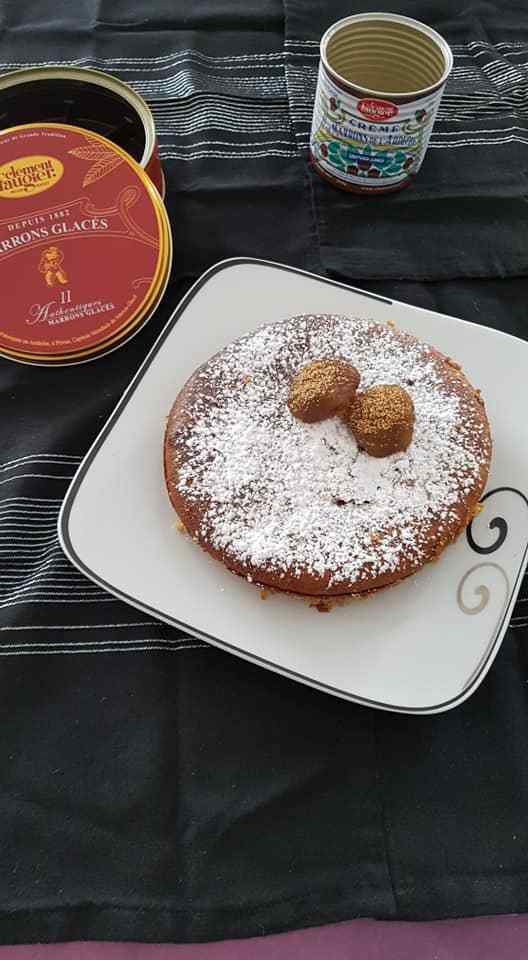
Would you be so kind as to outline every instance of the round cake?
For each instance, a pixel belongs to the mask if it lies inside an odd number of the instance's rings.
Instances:
[[[225,347],[194,372],[177,397],[168,418],[164,448],[165,475],[169,497],[186,530],[209,554],[249,581],[313,599],[364,594],[398,582],[434,559],[458,536],[474,515],[487,478],[491,454],[491,435],[482,399],[455,362],[428,345],[388,324],[336,315],[301,315],[265,326]],[[324,369],[327,360],[344,361],[360,376],[355,404],[317,422],[305,422],[290,411],[292,383],[299,384],[299,371]],[[398,403],[405,414],[405,447],[383,457],[383,445],[372,455],[361,446],[365,430],[374,428],[370,420],[382,401],[387,424]],[[354,415],[362,430],[354,435]]]

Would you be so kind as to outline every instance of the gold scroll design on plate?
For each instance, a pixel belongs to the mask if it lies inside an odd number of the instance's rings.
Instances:
[[[477,616],[488,609],[495,621],[491,628],[488,641],[476,666],[465,682],[462,691],[466,690],[474,683],[487,663],[498,639],[502,638],[524,570],[528,553],[528,496],[516,487],[504,485],[488,491],[482,498],[480,504],[481,508],[472,519],[466,529],[467,544],[476,555],[485,556],[500,552],[505,542],[514,541],[503,557],[503,564],[490,560],[485,560],[473,565],[464,573],[457,587],[456,598],[460,611],[470,616]],[[496,534],[493,542],[480,542],[486,528]],[[490,505],[493,512],[490,520],[484,513]],[[493,508],[492,502],[500,505]],[[498,611],[493,617],[493,610]]]
[[[489,544],[479,544],[476,539],[475,521],[482,516],[485,509],[491,502],[491,498],[506,494],[515,496],[520,507],[528,508],[528,497],[519,489],[508,486],[501,486],[488,491],[481,499],[480,508],[466,528],[466,537],[469,546],[474,553],[483,556],[489,555],[499,551],[507,539],[512,529],[519,531],[522,525],[522,517],[526,521],[526,515],[524,509],[512,515],[512,508],[505,502],[503,506],[503,513],[508,507],[510,514],[509,521],[503,515],[498,515],[489,520],[487,524],[488,529],[496,532],[495,540]],[[493,570],[500,575],[504,585],[505,599],[501,615],[509,605],[512,589],[508,575],[503,567],[495,562],[485,561],[471,567],[460,580],[457,590],[457,602],[460,609],[464,614],[475,615],[481,613],[489,604],[492,594],[491,589],[484,583],[478,583],[478,576],[485,571]],[[528,544],[522,535],[521,540],[525,557],[528,551]],[[473,597],[469,600],[469,590],[472,590]]]

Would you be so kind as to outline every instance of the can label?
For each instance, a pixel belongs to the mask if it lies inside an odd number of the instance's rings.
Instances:
[[[0,134],[0,278],[3,308],[0,320],[0,350],[51,358],[92,350],[138,321],[149,305],[154,291],[159,288],[166,255],[163,208],[145,173],[124,152],[105,139],[84,130],[52,124],[17,127]]]
[[[357,106],[358,111],[368,120],[378,122],[386,122],[398,115],[399,111],[397,106],[391,102],[374,98],[364,98],[358,101]]]
[[[377,96],[356,96],[340,87],[328,74],[321,62],[319,74],[310,142],[312,155],[319,167],[335,178],[360,189],[381,189],[397,185],[419,170],[424,157],[443,90],[443,86],[421,99],[399,104]]]

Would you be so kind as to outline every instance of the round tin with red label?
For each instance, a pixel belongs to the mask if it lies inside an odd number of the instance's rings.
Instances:
[[[345,190],[374,194],[397,190],[409,183],[421,166],[442,94],[453,63],[453,56],[445,40],[430,27],[408,17],[384,13],[366,13],[345,18],[329,28],[321,40],[321,56],[310,142],[311,159],[316,170],[326,179]]]
[[[63,364],[92,359],[120,345],[140,328],[158,304],[167,283],[171,261],[171,238],[167,214],[157,190],[140,166],[123,150],[105,138],[81,128],[51,123],[16,126],[0,134],[0,282],[2,290],[2,313],[0,317],[0,353],[12,359],[41,364]]]

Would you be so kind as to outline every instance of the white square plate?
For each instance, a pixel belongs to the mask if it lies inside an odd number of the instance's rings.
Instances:
[[[525,409],[528,368],[528,343],[483,327],[385,299],[287,267],[263,261],[242,259],[222,262],[207,272],[183,299],[81,465],[67,495],[59,520],[60,543],[71,561],[90,578],[130,604],[241,657],[332,694],[375,707],[408,713],[436,713],[458,705],[476,689],[493,661],[503,637],[527,561],[528,523],[528,418],[518,414]],[[494,458],[483,510],[469,530],[440,560],[407,581],[368,600],[346,604],[323,616],[300,601],[275,594],[263,602],[257,590],[227,571],[175,528],[175,516],[164,489],[162,447],[166,417],[177,393],[194,369],[228,342],[265,323],[305,312],[332,312],[395,322],[461,362],[471,381],[483,391],[494,437]]]

